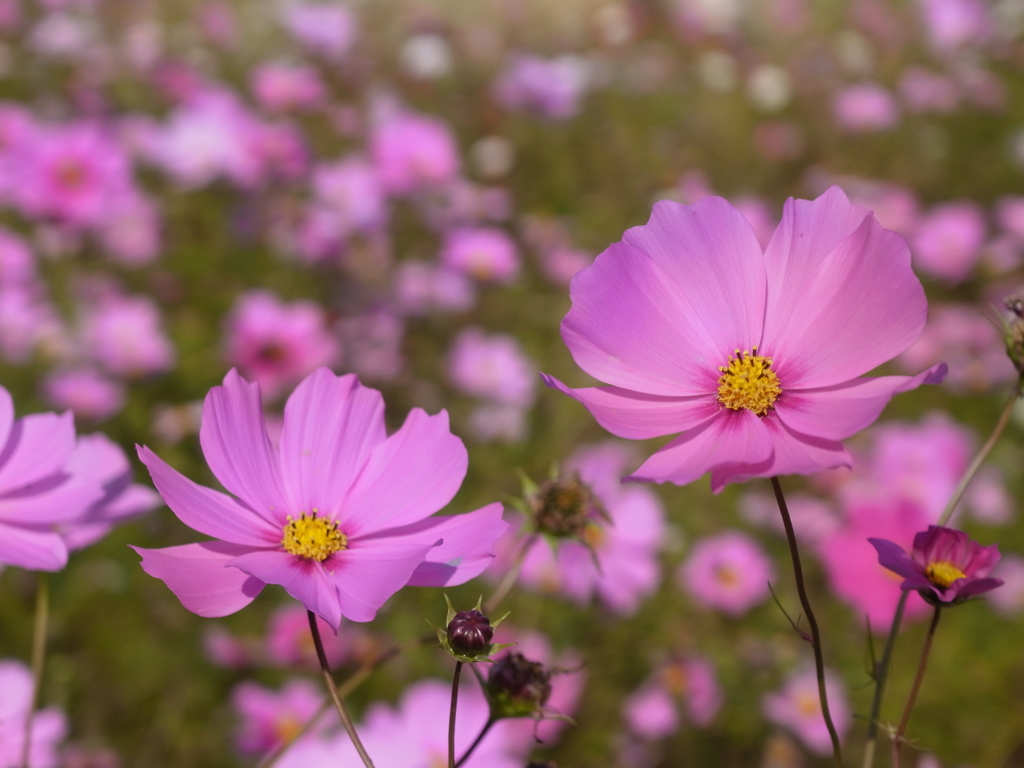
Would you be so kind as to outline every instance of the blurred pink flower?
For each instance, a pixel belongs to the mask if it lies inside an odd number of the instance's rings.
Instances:
[[[988,8],[982,0],[918,0],[917,4],[920,9],[926,32],[933,47],[939,52],[950,53],[961,47],[987,42],[993,30]]]
[[[42,382],[43,395],[49,404],[58,408],[72,410],[80,419],[96,422],[105,420],[118,413],[124,407],[125,391],[123,384],[106,377],[91,367],[80,367],[50,372]]]
[[[526,54],[519,54],[514,56],[494,84],[493,90],[496,100],[508,109],[530,111],[543,117],[557,120],[570,118],[576,115],[580,107],[580,102],[587,85],[585,62],[578,57],[568,54],[551,59],[546,59]]]
[[[1024,243],[1024,196],[1003,196],[996,204],[996,218],[1001,228],[1019,243]]]
[[[241,720],[236,736],[237,749],[244,754],[262,754],[293,742],[317,712],[324,698],[317,686],[310,681],[301,679],[287,681],[277,692],[252,682],[243,682],[236,686],[232,693],[232,704]]]
[[[403,315],[423,315],[430,311],[443,311],[452,312],[465,311],[472,308],[476,301],[476,292],[472,281],[462,272],[420,261],[404,261],[396,269],[394,284],[396,302]]]
[[[566,247],[555,247],[540,254],[541,264],[545,274],[555,283],[561,285],[568,285],[571,279],[579,272],[592,264],[594,259],[593,255],[584,251]]]
[[[316,69],[309,65],[295,65],[278,62],[268,62],[257,66],[250,72],[250,87],[258,103],[265,109],[272,112],[284,112],[294,110],[309,110],[322,106],[327,95],[325,87]]]
[[[712,722],[722,705],[722,695],[714,668],[710,662],[700,657],[690,657],[670,661],[662,666],[636,691],[625,699],[623,706],[625,720],[632,731],[643,738],[658,739],[670,736],[678,730],[684,721],[698,727],[706,727]]]
[[[448,126],[439,119],[406,111],[397,111],[380,120],[373,128],[371,138],[372,156],[384,188],[391,194],[401,195],[453,181],[459,170],[459,156],[455,140]]]
[[[787,494],[787,504],[794,527],[800,534],[801,540],[813,544],[836,531],[840,524],[836,514],[830,504],[813,497],[799,494]],[[781,537],[786,534],[776,499],[771,493],[753,491],[744,494],[740,499],[739,506],[740,513],[747,522],[770,530]]]
[[[950,113],[959,106],[960,96],[956,83],[949,78],[919,66],[911,66],[905,70],[899,81],[899,91],[910,112],[919,113]]]
[[[762,711],[767,719],[791,731],[813,752],[820,755],[830,754],[832,749],[831,740],[821,710],[816,674],[812,668],[795,673],[789,677],[780,691],[765,696],[762,702]],[[851,724],[851,717],[845,689],[840,677],[830,670],[825,669],[825,680],[829,707],[833,722],[840,738],[844,737]]]
[[[852,202],[871,210],[883,228],[891,230],[905,236],[909,236],[916,230],[920,216],[918,199],[912,190],[898,185],[853,177],[845,177],[842,182]]]
[[[344,361],[345,366],[364,378],[384,381],[392,379],[403,370],[404,362],[402,347],[405,329],[402,319],[389,309],[379,308],[341,321],[339,325],[345,350]]]
[[[259,385],[267,399],[274,399],[285,389],[294,385],[317,368],[336,364],[340,355],[340,344],[327,327],[325,313],[315,302],[301,300],[283,304],[271,291],[254,290],[241,294],[226,321],[225,336],[226,360]]]
[[[92,304],[81,309],[81,335],[83,351],[113,374],[128,377],[138,377],[166,372],[175,364],[175,351],[162,325],[162,320],[157,305],[145,296],[126,296],[110,292]]]
[[[131,266],[136,266],[150,263],[160,255],[161,244],[161,217],[158,206],[149,198],[133,191],[125,194],[118,195],[111,199],[104,216],[96,227],[100,246],[114,261]]]
[[[469,425],[473,435],[478,442],[518,442],[527,438],[529,431],[527,420],[528,408],[524,406],[490,402],[485,402],[478,405],[471,414]]]
[[[375,167],[360,156],[351,156],[331,163],[320,164],[313,170],[312,183],[317,201],[332,211],[335,217],[340,219],[338,225],[343,237],[354,231],[368,231],[381,227],[387,219],[386,199]]]
[[[1018,616],[1024,609],[1024,558],[1017,555],[1007,555],[1002,558],[992,573],[1004,582],[1003,588],[986,593],[987,600],[997,612],[1009,617]]]
[[[928,309],[922,286],[910,269],[910,253],[901,237],[882,229],[869,211],[852,205],[836,186],[815,201],[787,201],[779,228],[763,253],[747,220],[722,198],[708,197],[689,207],[666,201],[657,202],[649,224],[631,229],[571,282],[572,309],[562,323],[562,336],[580,368],[613,386],[571,389],[549,376],[544,381],[583,403],[605,429],[623,438],[642,439],[682,432],[629,476],[629,480],[688,484],[710,470],[713,491],[747,478],[810,472],[851,463],[840,441],[872,423],[893,395],[943,380],[944,364],[912,377],[867,378],[862,375],[906,349],[921,335]]]
[[[467,328],[459,333],[454,341],[449,358],[449,378],[458,390],[470,395],[503,404],[523,407],[531,405],[535,399],[536,381],[536,368],[514,337],[506,334],[495,334],[485,335],[479,328]]]
[[[492,228],[458,228],[447,233],[441,252],[441,261],[450,268],[458,270],[483,282],[510,283],[517,277],[519,269],[519,259],[515,243],[503,230]]]
[[[967,278],[979,257],[987,235],[984,213],[976,203],[964,200],[936,205],[922,218],[916,231],[911,239],[915,264],[929,274],[951,284],[960,283]]]
[[[320,670],[317,654],[309,628],[308,615],[303,607],[289,603],[276,609],[269,620],[265,641],[265,655],[271,663],[284,666],[299,666],[315,670]],[[339,632],[335,635],[322,631],[328,626],[322,619],[318,619],[322,626],[320,627],[324,651],[330,665],[334,668],[343,663],[349,654],[350,628],[343,623]]]
[[[32,706],[33,688],[32,674],[27,665],[15,660],[0,660],[0,767],[15,768],[23,765],[23,755],[26,718]],[[64,714],[53,707],[34,712],[29,753],[28,768],[56,768],[59,764],[58,749],[67,732],[67,723]]]
[[[774,577],[773,563],[758,543],[741,531],[727,531],[717,535],[697,540],[686,560],[679,569],[677,576],[679,584],[702,606],[721,610],[734,617],[739,617],[769,597],[769,583]]]
[[[22,237],[0,226],[0,286],[7,287],[31,287],[37,279],[36,261],[31,249]]]
[[[405,585],[434,586],[460,584],[484,571],[492,556],[491,545],[506,529],[497,502],[472,513],[447,517],[431,516],[454,497],[466,473],[467,457],[463,442],[449,432],[447,412],[432,416],[414,408],[399,431],[386,436],[381,393],[361,386],[354,375],[338,377],[322,367],[302,381],[287,401],[278,448],[267,435],[258,385],[247,382],[233,369],[206,397],[199,441],[214,474],[237,498],[194,484],[142,446],[138,452],[170,509],[187,525],[215,539],[206,542],[153,550],[138,548],[145,572],[165,581],[189,610],[207,617],[229,615],[248,605],[267,583],[278,584],[337,631],[342,618],[369,622],[387,599]]]
[[[889,90],[874,82],[864,82],[841,89],[834,97],[833,108],[835,118],[840,127],[850,132],[859,133],[893,129],[900,121],[899,109],[895,99]]]
[[[356,40],[356,24],[352,12],[346,5],[331,3],[295,2],[284,5],[281,14],[281,20],[284,27],[295,39],[309,51],[331,59],[337,59],[345,55]]]

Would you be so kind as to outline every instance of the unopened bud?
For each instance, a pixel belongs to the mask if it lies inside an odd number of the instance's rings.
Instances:
[[[492,716],[499,718],[508,717],[524,717],[534,715],[540,712],[552,693],[551,674],[541,663],[530,661],[520,653],[509,653],[492,667],[487,683],[488,697],[493,707]]]
[[[607,514],[601,503],[587,485],[582,482],[577,474],[566,477],[561,477],[550,480],[541,485],[529,502],[539,531],[558,537],[581,537],[587,525],[595,516],[607,518]]]
[[[457,612],[447,626],[447,638],[452,651],[463,656],[471,657],[481,654],[489,648],[493,635],[493,629],[490,624],[489,618],[476,609]]]

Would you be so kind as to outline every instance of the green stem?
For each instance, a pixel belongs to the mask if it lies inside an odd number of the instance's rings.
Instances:
[[[48,623],[49,601],[48,579],[45,571],[37,574],[37,587],[31,658],[33,685],[31,701],[24,727],[24,739],[20,764],[25,768],[29,768],[31,742],[34,714],[40,699],[40,691],[45,661],[46,640]]]
[[[926,668],[933,640],[941,613],[941,606],[935,606],[933,617],[928,632],[921,656],[914,682],[905,708],[893,742],[893,768],[900,768],[900,752],[907,726],[921,686]]]
[[[828,705],[820,632],[807,595],[795,533],[780,483],[777,477],[771,477],[771,483],[780,511],[787,536],[799,598],[804,612],[807,618],[811,634],[821,709],[832,743],[835,764],[839,768],[843,766],[841,747],[838,734],[834,725]]]
[[[516,583],[528,552],[538,538],[538,534],[534,533],[525,538],[512,564],[499,585],[489,599],[484,607],[484,613],[490,615],[497,609]]]
[[[455,768],[455,730],[458,696],[460,677],[463,665],[463,661],[457,661],[453,677],[450,711],[448,737],[448,768]]]
[[[875,670],[875,688],[869,722],[867,739],[861,768],[872,768],[876,745],[881,706],[883,701],[887,676],[895,644],[901,625],[906,604],[910,594],[910,591],[902,593],[889,632],[884,649],[882,658]]]

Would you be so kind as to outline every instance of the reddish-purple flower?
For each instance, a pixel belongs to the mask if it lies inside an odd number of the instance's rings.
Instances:
[[[984,548],[968,537],[964,532],[939,526],[929,526],[928,530],[916,534],[911,554],[895,543],[884,539],[872,538],[868,539],[878,552],[880,565],[905,578],[901,586],[904,591],[916,590],[927,600],[937,607],[952,605],[990,591],[1003,584],[1002,579],[989,577],[1001,557],[996,544]]]
[[[182,522],[216,540],[155,550],[139,549],[146,572],[164,581],[188,609],[202,616],[222,616],[236,612],[251,602],[267,583],[278,584],[337,631],[342,617],[369,622],[387,599],[405,585],[434,586],[461,584],[484,570],[491,559],[493,542],[506,530],[498,502],[471,513],[448,517],[430,517],[454,497],[466,473],[468,456],[460,439],[450,433],[446,411],[433,416],[415,408],[397,433],[386,435],[382,395],[361,385],[355,375],[338,376],[322,367],[303,380],[286,402],[279,446],[270,441],[262,411],[259,385],[247,382],[233,369],[206,397],[199,439],[212,472],[233,497],[192,483],[143,446],[138,450],[164,500]]]
[[[722,198],[707,197],[688,207],[664,200],[656,205],[648,225],[633,228],[573,279],[570,291],[574,305],[562,324],[562,335],[578,366],[613,386],[570,389],[549,376],[545,381],[583,403],[605,429],[623,438],[642,439],[682,432],[647,460],[629,479],[686,485],[710,470],[715,492],[731,482],[851,464],[841,441],[872,423],[894,394],[942,380],[947,368],[942,363],[914,377],[892,376],[869,378],[863,375],[912,345],[924,327],[928,305],[921,285],[910,268],[910,253],[902,237],[883,229],[867,209],[852,205],[840,189],[835,186],[814,201],[788,200],[779,226],[764,252],[745,217]]]

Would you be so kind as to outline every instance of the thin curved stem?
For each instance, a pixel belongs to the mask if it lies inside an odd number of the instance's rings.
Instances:
[[[40,572],[37,576],[36,600],[31,657],[33,685],[29,711],[25,719],[21,763],[24,768],[29,768],[32,732],[34,715],[39,703],[41,685],[45,661],[46,639],[48,628],[49,598],[48,581],[46,573]]]
[[[500,605],[514,586],[518,578],[528,552],[538,538],[538,533],[533,533],[524,539],[523,543],[516,555],[512,564],[493,594],[488,599],[484,607],[484,614],[492,614]]]
[[[463,661],[457,661],[453,677],[449,722],[448,741],[448,768],[455,768],[456,763],[455,758],[455,728],[460,677],[463,665]]]
[[[926,668],[933,640],[941,613],[941,606],[935,606],[934,612],[922,652],[914,682],[893,742],[893,768],[900,768],[900,752],[907,726],[921,686]]]
[[[867,739],[862,762],[862,768],[872,768],[876,745],[881,706],[883,701],[887,676],[895,644],[901,625],[905,608],[910,592],[903,592],[897,606],[886,642],[881,660],[875,670],[875,688],[869,722]]]
[[[309,625],[324,679],[334,704],[342,721],[343,725],[363,763],[366,768],[374,768],[374,765],[357,734],[355,727],[339,693],[330,670],[318,628],[316,615],[312,612],[307,610]]]
[[[489,731],[497,721],[497,720],[490,716],[483,728],[474,741],[463,755],[455,764],[455,768],[460,768],[471,755],[482,741]]]
[[[828,704],[820,632],[807,595],[796,537],[781,485],[777,477],[771,477],[771,483],[780,511],[785,529],[791,555],[798,594],[804,612],[807,618],[811,634],[822,715],[829,733],[832,744],[835,763],[839,768],[843,766],[841,746],[838,735],[832,719]]]

